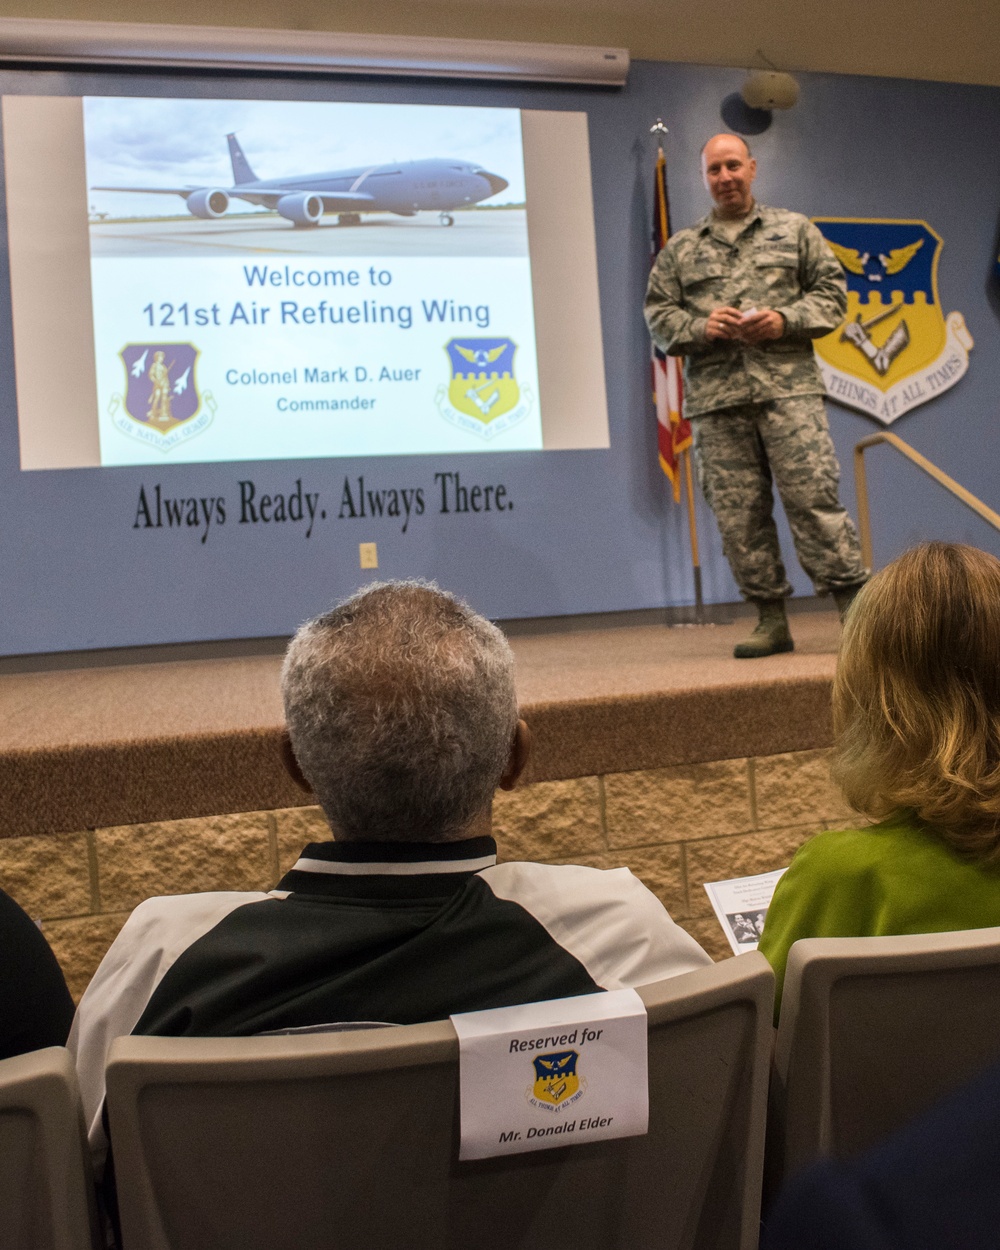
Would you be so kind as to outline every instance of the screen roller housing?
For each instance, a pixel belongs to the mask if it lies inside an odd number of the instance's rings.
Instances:
[[[186,204],[188,211],[197,217],[205,219],[217,219],[224,215],[228,209],[231,199],[225,190],[206,188],[194,192],[187,197]]]
[[[297,226],[317,226],[323,214],[324,207],[322,198],[314,193],[303,192],[287,195],[278,200],[276,207],[279,214],[291,221]]]

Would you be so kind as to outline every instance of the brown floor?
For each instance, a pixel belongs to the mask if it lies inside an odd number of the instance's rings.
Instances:
[[[0,837],[293,805],[306,800],[281,773],[275,748],[282,721],[279,688],[280,656],[260,656],[0,674]],[[748,621],[695,627],[641,624],[513,636],[522,706],[535,734],[536,750],[529,780],[542,780],[813,748],[829,744],[829,689],[838,634],[835,614],[815,611],[793,617],[796,653],[753,661],[732,660],[732,645],[748,632]]]
[[[674,691],[685,691],[726,686],[753,686],[807,678],[832,679],[839,630],[835,612],[807,612],[792,618],[796,652],[754,661],[732,659],[732,647],[747,635],[753,622],[745,617],[730,625],[684,626],[669,627],[653,625],[573,631],[557,635],[522,636],[511,639],[518,666],[518,689],[523,704]]]

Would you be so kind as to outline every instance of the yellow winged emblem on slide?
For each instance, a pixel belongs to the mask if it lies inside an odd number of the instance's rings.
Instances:
[[[456,410],[485,427],[517,406],[521,393],[514,377],[514,358],[516,346],[510,338],[454,338],[447,344],[452,366],[452,376],[448,391],[449,402]]]
[[[506,341],[491,350],[485,351],[475,351],[457,344],[455,349],[464,359],[481,367],[494,362],[502,355],[506,348]]]
[[[514,366],[517,344],[509,337],[464,337],[451,339],[445,346],[451,369],[451,379],[447,386],[440,386],[434,399],[443,418],[464,431],[488,439],[500,434],[528,415],[534,402],[530,389],[520,387],[515,377]]]

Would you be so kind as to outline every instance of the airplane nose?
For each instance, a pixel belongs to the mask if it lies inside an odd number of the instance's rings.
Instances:
[[[477,169],[477,174],[486,180],[489,184],[491,188],[491,194],[496,194],[506,189],[509,184],[508,181],[501,177],[484,169]]]

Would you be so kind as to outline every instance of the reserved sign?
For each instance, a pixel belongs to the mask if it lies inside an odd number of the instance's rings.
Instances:
[[[646,1134],[648,1125],[647,1019],[644,1004],[635,990],[627,989],[451,1016],[460,1044],[461,1160],[469,1160],[555,1147],[577,1142]]]

